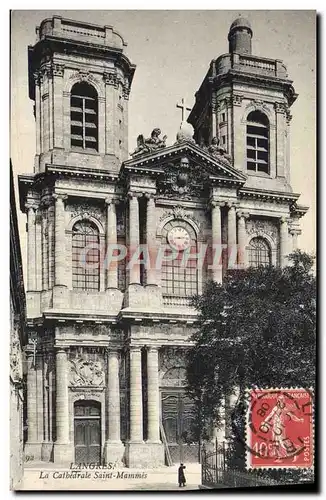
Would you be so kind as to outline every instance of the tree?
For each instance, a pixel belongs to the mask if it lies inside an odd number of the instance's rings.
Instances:
[[[240,388],[240,394],[244,394],[244,389],[255,387],[315,387],[315,329],[316,307],[316,281],[311,269],[315,260],[307,254],[298,250],[289,256],[289,265],[283,268],[275,267],[262,267],[228,271],[222,285],[211,281],[203,295],[194,298],[193,303],[199,313],[198,328],[191,340],[196,344],[189,350],[187,372],[188,393],[201,408],[201,414],[214,416],[215,421],[218,426],[220,417],[217,410],[224,396],[230,395],[236,387]],[[239,408],[239,416],[244,412]]]

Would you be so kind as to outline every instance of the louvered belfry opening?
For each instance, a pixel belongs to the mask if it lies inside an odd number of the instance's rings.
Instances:
[[[257,110],[249,114],[247,118],[247,169],[250,171],[269,173],[269,122],[267,116]]]
[[[90,85],[84,82],[81,82],[74,85],[71,91],[71,147],[85,150],[86,149],[96,151],[98,151],[98,99],[96,90]]]

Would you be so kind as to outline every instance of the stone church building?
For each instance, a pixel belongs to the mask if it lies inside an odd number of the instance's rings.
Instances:
[[[299,194],[293,193],[290,182],[290,108],[297,97],[283,61],[254,56],[251,48],[253,32],[248,20],[237,18],[228,32],[229,52],[212,61],[195,97],[195,103],[186,122],[185,115],[176,138],[167,144],[159,129],[154,129],[149,138],[139,135],[137,145],[128,145],[128,101],[136,67],[124,54],[126,42],[112,26],[100,26],[54,16],[39,24],[35,46],[29,46],[29,96],[34,102],[36,149],[33,173],[19,176],[20,208],[27,216],[28,277],[27,282],[27,325],[28,337],[27,410],[28,432],[25,453],[30,459],[52,461],[57,464],[122,461],[129,467],[164,465],[168,449],[173,462],[197,460],[198,446],[191,437],[192,406],[185,394],[185,356],[196,321],[196,312],[190,305],[190,297],[203,290],[208,279],[222,282],[227,266],[286,265],[286,255],[295,248],[300,231],[299,220],[308,209],[297,204]],[[212,438],[224,439],[224,430],[212,429]]]

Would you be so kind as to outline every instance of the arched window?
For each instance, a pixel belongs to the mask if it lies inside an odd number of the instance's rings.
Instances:
[[[248,252],[249,262],[249,266],[255,267],[264,266],[271,266],[271,249],[269,243],[263,238],[259,237],[255,237],[250,240]]]
[[[163,295],[172,295],[180,297],[189,297],[198,293],[198,264],[196,255],[197,253],[197,240],[195,231],[187,222],[180,220],[173,220],[165,225],[162,231],[162,244],[165,245],[164,252],[164,259],[162,259],[161,278],[162,291]]]
[[[246,133],[247,141],[246,145],[247,157],[247,170],[257,172],[269,173],[269,122],[267,116],[259,111],[252,111],[247,118],[247,128]]]
[[[98,99],[96,90],[90,85],[84,82],[74,84],[71,91],[71,106],[70,110],[71,124],[71,147],[85,149],[98,150]]]
[[[100,280],[100,262],[99,239],[99,232],[96,226],[92,222],[85,220],[75,223],[72,232],[72,285],[74,289],[89,290],[99,290]]]

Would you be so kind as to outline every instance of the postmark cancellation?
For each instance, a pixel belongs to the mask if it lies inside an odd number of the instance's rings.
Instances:
[[[280,468],[299,469],[313,467],[314,443],[313,408],[313,394],[311,390],[299,388],[279,388],[275,389],[248,389],[248,403],[246,417],[246,469]]]

